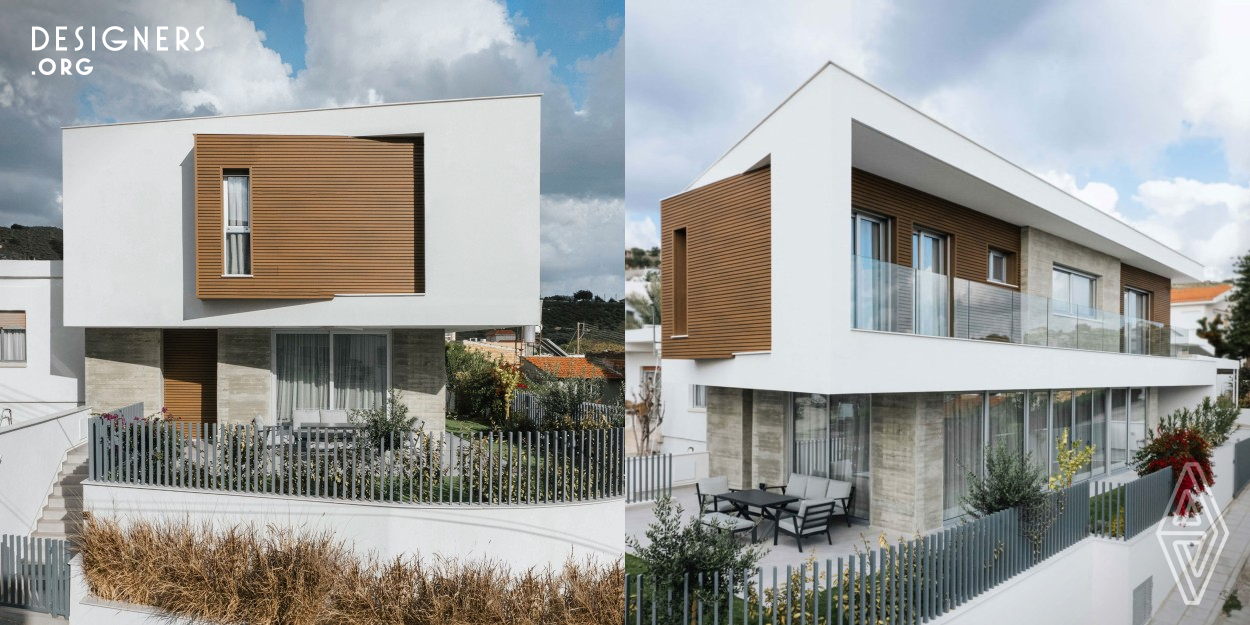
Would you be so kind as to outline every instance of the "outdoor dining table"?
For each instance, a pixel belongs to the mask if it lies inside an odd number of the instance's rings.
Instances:
[[[773,522],[773,532],[776,533],[776,525],[781,513],[788,504],[799,501],[799,497],[781,494],[758,489],[734,491],[714,496],[716,499],[731,502],[741,517],[749,519],[753,518],[752,508],[758,508],[760,518]]]

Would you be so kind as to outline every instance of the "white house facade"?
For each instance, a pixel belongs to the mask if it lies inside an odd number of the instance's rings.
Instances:
[[[63,322],[64,308],[61,261],[0,260],[0,427],[64,411],[80,405],[83,399],[83,361],[84,335],[82,329],[66,327]]]
[[[391,388],[432,429],[442,429],[446,385],[444,337],[449,332],[539,324],[539,196],[540,96],[511,96],[65,128],[64,132],[65,324],[85,329],[85,402],[99,411],[142,401],[147,414],[166,408],[172,419],[194,422],[272,423],[288,421],[295,410],[347,410],[378,405]]]
[[[1217,371],[1231,363],[1189,355],[1168,322],[1171,283],[1201,277],[1203,266],[1002,158],[854,75],[828,63],[681,193],[661,201],[664,284],[663,372],[706,389],[706,442],[712,475],[727,475],[731,487],[784,484],[792,471],[849,480],[856,488],[851,515],[879,527],[906,532],[922,532],[956,520],[966,485],[962,466],[978,470],[987,445],[1003,444],[1053,466],[1055,439],[1063,430],[1098,447],[1097,455],[1077,478],[1096,478],[1123,471],[1149,425],[1162,414],[1216,393]]]

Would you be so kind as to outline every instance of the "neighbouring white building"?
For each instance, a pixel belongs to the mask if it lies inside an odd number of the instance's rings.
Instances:
[[[14,424],[80,406],[83,400],[83,364],[84,334],[81,328],[68,328],[63,324],[64,304],[61,261],[0,260],[0,427],[6,425],[10,416]]]
[[[1174,288],[1171,295],[1171,314],[1173,326],[1186,334],[1186,344],[1199,349],[1207,355],[1214,355],[1214,349],[1208,341],[1198,336],[1199,320],[1204,319],[1212,322],[1217,316],[1224,317],[1226,328],[1231,305],[1229,298],[1233,288],[1231,284],[1215,284],[1211,285],[1187,285]]]
[[[142,401],[146,414],[167,408],[172,419],[195,423],[283,423],[297,410],[345,410],[378,405],[392,388],[431,431],[443,428],[446,385],[444,342],[447,332],[529,326],[540,324],[539,247],[540,95],[407,103],[76,127],[63,130],[66,325],[85,329],[85,402],[98,411]]]
[[[791,472],[833,477],[855,485],[850,515],[879,528],[913,534],[958,522],[967,485],[962,467],[981,468],[985,447],[1002,443],[1055,467],[1055,440],[1063,430],[1096,446],[1098,453],[1077,479],[1099,479],[1129,470],[1128,460],[1159,416],[1220,391],[1219,371],[1235,363],[1188,354],[1184,334],[1171,328],[1171,283],[1196,281],[1204,266],[1050,184],[851,73],[828,63],[681,192],[662,201],[663,298],[662,367],[664,379],[705,388],[706,424],[683,435],[666,429],[666,440],[704,434],[712,475],[727,475],[731,488],[784,483]]]

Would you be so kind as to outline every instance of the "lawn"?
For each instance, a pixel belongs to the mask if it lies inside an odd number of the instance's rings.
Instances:
[[[469,434],[477,432],[482,432],[490,430],[490,426],[470,419],[457,417],[447,417],[445,421],[445,428],[449,433],[458,434]]]

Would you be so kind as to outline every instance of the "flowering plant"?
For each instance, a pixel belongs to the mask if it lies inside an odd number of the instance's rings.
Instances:
[[[1155,432],[1151,432],[1146,444],[1134,454],[1133,465],[1139,475],[1143,476],[1165,468],[1171,468],[1174,481],[1179,480],[1175,499],[1172,503],[1172,514],[1183,516],[1201,512],[1202,508],[1195,496],[1214,483],[1214,475],[1211,464],[1211,445],[1196,428],[1183,428],[1166,429],[1161,426]],[[1191,471],[1184,471],[1185,465],[1195,462],[1200,469],[1198,477]]]

